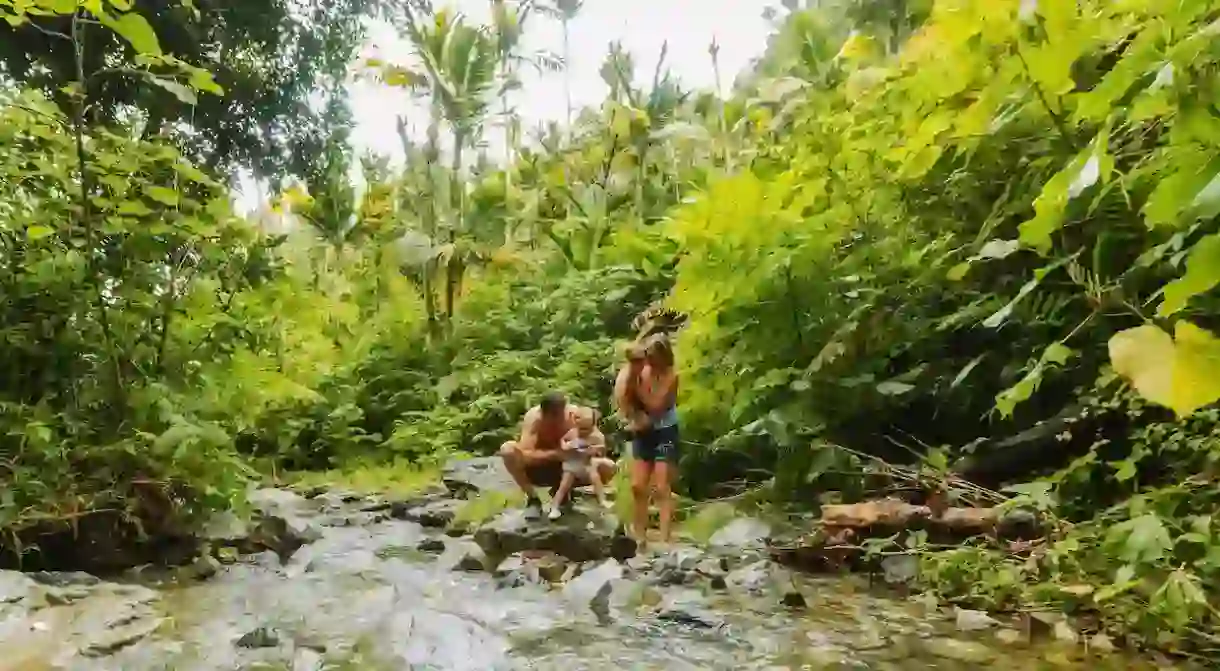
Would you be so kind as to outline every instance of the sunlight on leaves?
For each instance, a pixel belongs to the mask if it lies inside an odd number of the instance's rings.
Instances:
[[[1180,417],[1186,417],[1199,409],[1220,399],[1220,341],[1212,334],[1185,321],[1176,323],[1174,337],[1152,324],[1121,331],[1109,340],[1110,359],[1116,373],[1121,376],[1146,400],[1170,408]]]

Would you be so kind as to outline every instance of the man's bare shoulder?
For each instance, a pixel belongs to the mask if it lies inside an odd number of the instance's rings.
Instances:
[[[523,417],[522,424],[524,430],[533,430],[540,421],[542,416],[540,408],[536,406],[526,411]]]

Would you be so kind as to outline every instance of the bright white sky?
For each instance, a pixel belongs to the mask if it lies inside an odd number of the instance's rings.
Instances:
[[[670,70],[687,88],[710,89],[716,87],[708,47],[714,38],[720,45],[719,56],[724,88],[731,85],[734,77],[763,51],[770,26],[762,15],[766,6],[779,4],[768,0],[586,0],[580,14],[569,25],[571,86],[574,109],[598,103],[607,93],[599,72],[610,42],[618,39],[635,60],[637,81],[650,82],[663,43],[668,42],[667,64]],[[369,82],[356,82],[351,85],[352,105],[356,123],[353,140],[358,155],[367,150],[397,158],[402,156],[395,123],[399,115],[405,115],[417,136],[426,128],[426,107],[391,89]],[[565,119],[564,73],[539,74],[529,71],[523,73],[524,89],[516,93],[514,104],[527,132],[540,121]],[[367,54],[410,64],[410,49],[392,26],[378,22],[371,31]],[[526,49],[562,53],[563,33],[560,22],[534,15],[527,26]],[[457,0],[450,3],[474,21],[486,22],[489,15],[487,0]],[[240,203],[248,207],[257,203],[256,187],[242,179]],[[501,129],[492,128],[487,137],[492,146],[500,145]]]

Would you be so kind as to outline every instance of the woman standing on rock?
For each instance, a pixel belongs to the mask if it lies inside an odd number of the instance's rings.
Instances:
[[[668,337],[662,334],[650,337],[643,346],[646,362],[636,385],[635,395],[648,417],[647,425],[634,433],[632,449],[633,457],[631,480],[634,503],[634,534],[638,542],[645,543],[648,523],[650,499],[655,499],[658,506],[660,519],[659,529],[662,542],[670,542],[674,503],[672,495],[672,485],[675,480],[679,454],[679,434],[676,404],[678,383],[672,347]]]

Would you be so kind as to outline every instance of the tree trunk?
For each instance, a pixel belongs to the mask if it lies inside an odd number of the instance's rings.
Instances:
[[[464,186],[461,176],[461,167],[462,151],[465,140],[464,133],[455,129],[454,138],[453,159],[451,173],[454,207],[453,219],[449,228],[448,237],[450,252],[446,265],[445,307],[447,318],[451,321],[454,313],[456,293],[459,276],[461,260],[456,247],[458,226],[464,226],[465,218],[465,209]]]
[[[425,149],[424,180],[429,190],[427,203],[423,210],[423,225],[430,253],[436,244],[437,214],[436,200],[438,188],[431,176],[432,172],[428,168],[428,162],[436,156],[440,112],[435,101],[432,106],[428,132],[428,143]],[[422,288],[429,335],[434,336],[438,333],[438,322],[437,307],[435,298],[434,281],[437,266],[435,256],[430,256],[424,262],[422,272]],[[405,154],[409,157],[411,153],[411,147],[405,126],[400,119],[399,132]]]

